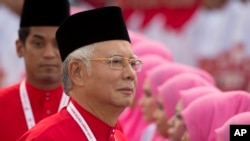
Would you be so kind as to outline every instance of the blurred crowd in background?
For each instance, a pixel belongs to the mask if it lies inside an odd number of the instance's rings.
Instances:
[[[249,112],[250,89],[250,0],[71,0],[71,14],[81,11],[111,5],[116,5],[122,8],[125,19],[131,40],[132,49],[139,59],[144,62],[141,72],[137,73],[138,81],[134,103],[124,111],[119,120],[123,131],[131,141],[145,141],[149,140],[160,141],[180,141],[177,137],[182,137],[182,141],[189,141],[184,139],[186,131],[191,141],[215,141],[218,136],[221,138],[228,137],[228,124],[234,122],[234,118],[226,122],[230,118],[242,112]],[[19,26],[19,21],[23,0],[0,0],[0,88],[21,81],[25,76],[25,67],[22,59],[17,56],[15,43]],[[249,113],[243,115],[249,119]],[[203,95],[212,94],[211,96],[203,97]],[[248,120],[243,124],[249,124]],[[179,109],[179,102],[182,104]],[[225,139],[220,141],[229,141]],[[179,129],[175,129],[176,125]]]
[[[204,69],[214,76],[217,86],[223,90],[250,90],[250,65],[249,67],[250,59],[249,55],[250,53],[250,25],[250,2],[247,0],[149,0],[145,1],[139,0],[71,0],[72,8],[72,12],[110,5],[117,5],[122,7],[127,26],[131,30],[141,34],[152,40],[158,41],[162,43],[172,52],[174,61],[186,64]],[[2,87],[17,82],[25,76],[23,60],[17,57],[15,49],[15,41],[17,37],[17,33],[19,22],[19,16],[22,6],[23,0],[0,0],[0,87]]]

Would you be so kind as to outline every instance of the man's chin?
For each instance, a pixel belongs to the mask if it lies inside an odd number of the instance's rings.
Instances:
[[[127,98],[129,99],[125,99],[127,100],[123,103],[126,103],[124,105],[127,107],[132,105],[133,103],[133,99],[131,98]]]
[[[56,74],[52,74],[48,75],[45,75],[41,77],[41,80],[45,82],[52,83],[57,81],[60,80],[60,77],[55,77],[58,75]]]
[[[127,101],[120,102],[119,104],[116,105],[120,108],[123,108],[124,109],[132,105],[132,100],[129,100]]]

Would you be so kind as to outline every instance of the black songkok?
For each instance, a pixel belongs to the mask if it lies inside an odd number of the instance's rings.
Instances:
[[[109,7],[104,7],[77,13],[67,18],[58,29],[56,33],[56,38],[59,49],[61,56],[62,61],[72,52],[77,49],[83,46],[99,42],[111,40],[125,40],[130,42],[130,40],[123,16],[120,8],[115,6],[111,6]]]
[[[66,18],[70,15],[70,5],[68,0],[25,0],[23,6],[22,12],[21,14],[20,27],[41,26],[59,26],[63,21]]]

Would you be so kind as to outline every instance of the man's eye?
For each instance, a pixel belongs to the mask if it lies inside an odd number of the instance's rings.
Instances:
[[[44,44],[40,41],[34,41],[31,43],[35,46],[42,46]]]
[[[112,64],[122,64],[122,60],[120,59],[113,59],[112,62]]]
[[[130,63],[131,66],[135,66],[139,63],[135,60],[131,60]]]

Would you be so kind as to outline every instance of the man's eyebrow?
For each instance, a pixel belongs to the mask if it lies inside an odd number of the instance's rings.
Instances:
[[[45,38],[44,37],[40,35],[36,34],[34,34],[33,37],[41,39]]]
[[[111,52],[109,55],[110,57],[115,56],[121,56],[123,55],[117,52]]]
[[[109,56],[108,54],[109,57],[118,56],[125,57],[121,54],[116,52],[111,53]],[[134,59],[139,58],[137,56],[133,54],[131,57],[128,57]]]

